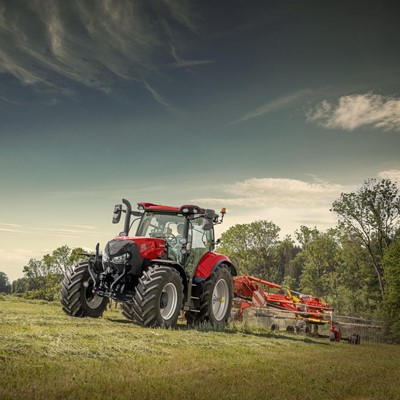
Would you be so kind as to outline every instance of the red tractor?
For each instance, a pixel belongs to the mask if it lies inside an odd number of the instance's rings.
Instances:
[[[188,325],[206,321],[217,327],[225,325],[230,315],[233,296],[233,276],[237,275],[236,268],[227,257],[213,251],[216,243],[214,235],[214,225],[222,223],[226,209],[221,209],[221,217],[214,210],[201,208],[195,205],[184,205],[180,207],[163,206],[150,203],[138,203],[138,211],[132,211],[130,203],[124,199],[125,210],[121,203],[114,208],[113,223],[119,223],[122,213],[125,213],[124,230],[114,239],[108,242],[101,254],[98,244],[95,253],[87,255],[87,259],[66,270],[61,289],[61,301],[63,310],[69,315],[77,317],[100,317],[111,299],[120,302],[124,316],[146,327],[169,327],[175,324],[183,308]],[[130,236],[129,232],[135,220],[139,220],[136,236]],[[131,223],[132,216],[137,218]]]

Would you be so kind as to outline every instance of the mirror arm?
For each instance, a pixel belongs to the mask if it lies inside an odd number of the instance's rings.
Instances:
[[[122,199],[122,201],[126,206],[126,214],[124,228],[124,232],[126,235],[127,236],[129,235],[130,225],[130,220],[132,209],[131,210],[131,205],[129,201],[125,199]]]

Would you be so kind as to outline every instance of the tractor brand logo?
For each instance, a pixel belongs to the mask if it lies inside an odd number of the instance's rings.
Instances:
[[[145,244],[141,244],[140,248],[142,249],[140,250],[146,250],[147,249],[147,245]]]

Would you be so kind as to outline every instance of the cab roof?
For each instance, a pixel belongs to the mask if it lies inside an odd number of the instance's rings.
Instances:
[[[179,207],[175,207],[144,202],[137,203],[139,209],[147,211],[163,213],[182,214],[205,214],[205,209],[200,207],[196,205],[190,205],[186,204]]]

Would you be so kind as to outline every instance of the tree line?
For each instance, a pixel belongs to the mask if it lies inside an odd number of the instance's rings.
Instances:
[[[80,247],[72,249],[65,245],[55,249],[51,254],[46,254],[43,258],[38,260],[32,258],[23,268],[24,277],[17,279],[10,284],[7,275],[0,271],[0,292],[7,293],[11,293],[18,296],[22,296],[29,299],[40,299],[50,301],[56,300],[59,294],[60,284],[63,278],[65,270],[76,262],[85,257],[82,254],[86,252]]]
[[[337,217],[336,227],[323,232],[314,227],[301,226],[295,233],[295,240],[289,236],[280,241],[279,236],[280,228],[271,221],[262,220],[246,224],[235,225],[222,234],[219,251],[227,255],[239,268],[240,274],[250,274],[295,290],[322,298],[333,306],[338,314],[367,317],[385,321],[388,332],[391,337],[400,341],[400,195],[396,184],[387,179],[368,179],[357,191],[350,193],[342,193],[339,199],[333,202],[331,210]]]
[[[322,298],[333,306],[337,314],[367,317],[385,321],[388,332],[394,339],[400,341],[400,195],[396,184],[388,179],[367,179],[357,191],[343,194],[332,204],[331,211],[337,215],[337,226],[322,232],[316,227],[301,226],[295,233],[294,238],[290,236],[280,239],[280,228],[271,221],[261,220],[246,224],[234,225],[221,235],[218,251],[228,256],[238,268],[240,274],[253,275],[295,290]],[[29,298],[52,300],[57,298],[60,284],[66,268],[82,258],[83,249],[79,248],[71,249],[67,246],[63,246],[44,256],[41,260],[32,259],[23,267],[24,277],[9,284],[6,274],[0,272],[0,292],[9,292]]]

